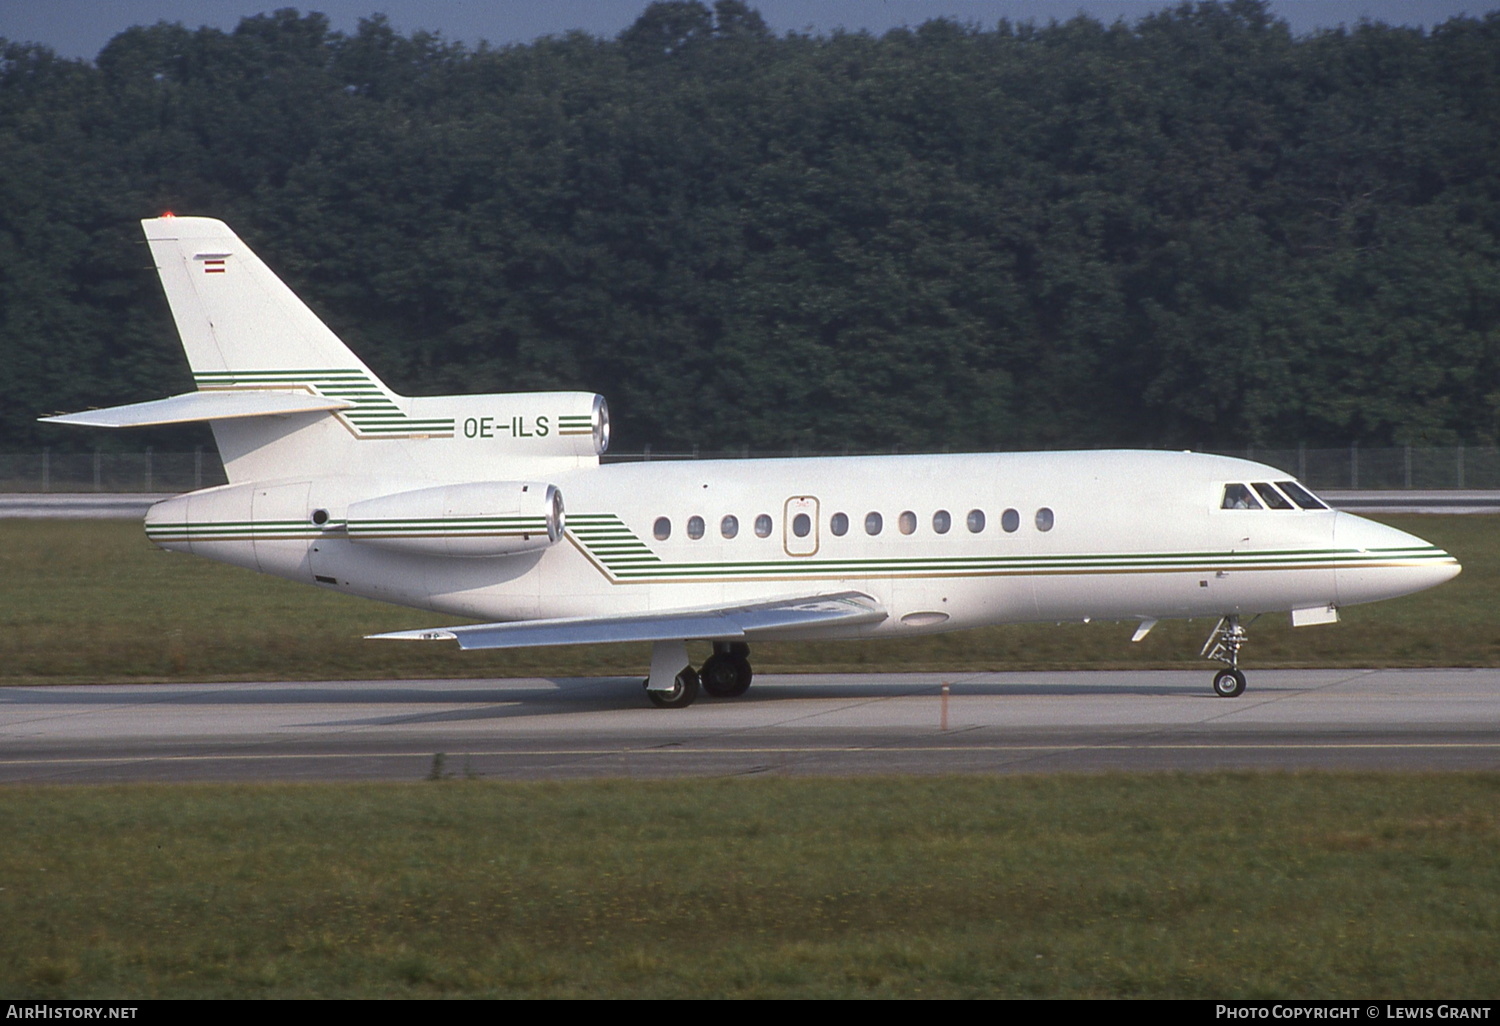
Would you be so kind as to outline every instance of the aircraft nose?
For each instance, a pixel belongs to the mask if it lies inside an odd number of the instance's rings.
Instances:
[[[1446,551],[1407,532],[1348,513],[1340,512],[1335,516],[1334,543],[1337,554],[1336,589],[1340,605],[1349,605],[1409,594],[1449,581],[1461,571],[1460,563]]]

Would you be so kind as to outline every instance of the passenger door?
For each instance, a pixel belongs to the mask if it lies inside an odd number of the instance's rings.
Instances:
[[[787,499],[784,508],[783,528],[784,550],[789,556],[804,557],[816,554],[819,547],[819,502],[815,496],[797,496]]]

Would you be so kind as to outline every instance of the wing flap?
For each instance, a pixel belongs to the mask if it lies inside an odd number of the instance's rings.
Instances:
[[[771,631],[876,623],[886,619],[887,613],[869,596],[855,591],[819,596],[806,596],[723,608],[674,610],[606,617],[586,617],[473,625],[387,633],[368,637],[385,640],[455,640],[462,649],[492,649],[639,641],[750,639]]]
[[[250,390],[193,391],[164,399],[68,414],[39,418],[42,422],[106,428],[140,427],[237,418],[340,410],[353,406],[353,402],[300,392]]]

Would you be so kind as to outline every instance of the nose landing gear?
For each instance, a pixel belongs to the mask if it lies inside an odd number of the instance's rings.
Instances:
[[[1235,698],[1242,694],[1246,685],[1245,675],[1238,668],[1238,658],[1240,649],[1247,639],[1247,633],[1238,616],[1233,614],[1222,617],[1210,635],[1201,652],[1202,657],[1226,663],[1228,668],[1215,674],[1212,687],[1215,694],[1224,698]]]

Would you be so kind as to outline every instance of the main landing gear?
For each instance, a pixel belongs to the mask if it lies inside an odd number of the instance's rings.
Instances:
[[[714,654],[696,671],[687,660],[685,642],[658,642],[653,647],[651,675],[645,682],[646,693],[652,704],[660,708],[685,708],[697,698],[701,689],[713,697],[733,698],[742,696],[749,688],[753,675],[749,659],[749,646],[744,643],[714,642]],[[682,666],[670,679],[670,686],[652,688],[653,680],[666,680],[672,666]]]
[[[1228,668],[1217,673],[1213,680],[1213,691],[1218,697],[1235,698],[1242,694],[1246,686],[1246,677],[1237,664],[1240,649],[1247,639],[1247,632],[1240,622],[1238,615],[1228,615],[1221,618],[1206,642],[1201,653],[1203,657],[1226,663]]]

